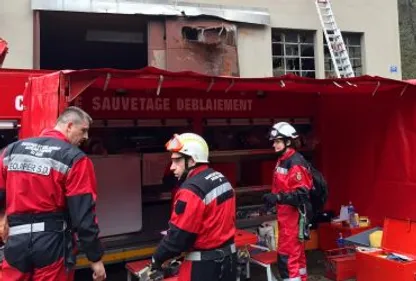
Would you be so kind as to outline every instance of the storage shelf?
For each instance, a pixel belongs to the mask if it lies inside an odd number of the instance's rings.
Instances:
[[[271,149],[256,149],[236,150],[216,150],[210,151],[210,157],[214,158],[219,157],[225,157],[246,156],[267,155],[274,155],[275,153],[272,147],[269,148]],[[305,152],[310,151],[309,149],[305,148],[301,148],[296,150],[299,152]]]
[[[265,191],[269,191],[271,190],[271,186],[269,185],[258,185],[260,186],[255,186],[237,187],[235,190],[236,194],[244,193],[257,192]]]
[[[246,228],[256,227],[260,225],[265,222],[271,221],[275,221],[276,219],[276,215],[274,214],[270,214],[272,215],[267,215],[255,217],[253,217],[245,219],[238,219],[236,220],[236,224],[237,228],[243,229]]]
[[[234,190],[236,194],[240,194],[256,192],[270,191],[272,186],[268,185],[257,185],[255,186],[238,187]],[[148,202],[161,201],[166,201],[171,200],[171,193],[169,192],[163,192],[161,193],[156,194],[149,196],[144,196],[143,198],[143,202],[148,203]]]
[[[258,149],[238,150],[233,150],[215,151],[211,151],[210,153],[210,157],[221,157],[240,156],[246,156],[265,155],[272,155],[275,153],[272,148],[268,149]]]

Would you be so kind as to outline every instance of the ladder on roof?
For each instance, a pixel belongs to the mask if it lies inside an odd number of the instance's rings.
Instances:
[[[328,47],[331,57],[335,72],[338,78],[344,78],[355,77],[354,73],[348,53],[341,32],[336,23],[335,18],[331,6],[330,0],[315,0],[316,7],[317,9]]]

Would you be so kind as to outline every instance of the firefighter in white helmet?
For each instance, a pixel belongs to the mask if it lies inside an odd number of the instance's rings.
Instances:
[[[279,122],[274,125],[270,131],[269,138],[273,142],[273,146],[278,157],[278,159],[273,177],[272,192],[264,195],[263,199],[268,206],[276,205],[279,234],[278,239],[278,267],[280,275],[284,281],[307,281],[306,261],[304,246],[305,234],[308,230],[304,228],[306,217],[306,213],[311,211],[311,205],[309,201],[309,192],[312,187],[312,177],[308,170],[308,165],[302,155],[295,151],[294,146],[294,142],[298,135],[294,127],[286,122]]]
[[[208,167],[209,149],[205,140],[199,135],[192,133],[185,133],[180,135],[176,135],[166,144],[166,148],[171,154],[171,169],[178,180],[184,180],[174,198],[174,207],[169,224],[170,227],[168,233],[161,242],[153,255],[151,267],[153,273],[160,273],[164,262],[179,255],[184,252],[188,252],[179,271],[179,281],[236,281],[236,250],[234,242],[235,230],[235,196],[234,191],[230,183],[224,175]]]

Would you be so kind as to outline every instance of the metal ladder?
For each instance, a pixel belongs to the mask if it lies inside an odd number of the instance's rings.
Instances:
[[[348,53],[341,32],[336,23],[334,15],[331,6],[330,0],[315,0],[316,7],[317,9],[328,47],[331,57],[335,72],[338,78],[342,78],[355,77],[354,73]]]

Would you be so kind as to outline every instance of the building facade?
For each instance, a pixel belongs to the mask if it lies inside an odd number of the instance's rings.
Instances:
[[[223,0],[189,0],[185,1],[161,0],[150,4],[146,1],[134,0],[89,0],[69,1],[24,0],[14,1],[0,0],[0,36],[8,41],[10,51],[2,67],[15,68],[42,68],[46,69],[110,67],[129,69],[142,67],[149,65],[174,71],[191,70],[216,75],[227,75],[250,77],[276,76],[289,73],[308,77],[323,78],[333,76],[331,60],[326,45],[314,0]],[[401,80],[400,44],[397,0],[392,0],[332,0],[332,5],[337,23],[343,34],[356,75],[376,75]]]

